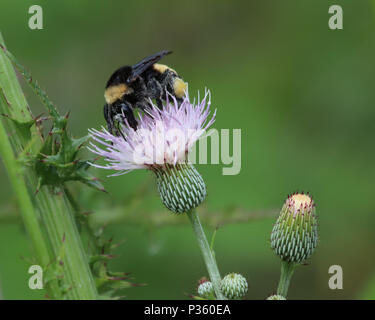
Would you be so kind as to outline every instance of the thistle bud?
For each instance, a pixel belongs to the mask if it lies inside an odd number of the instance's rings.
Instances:
[[[202,203],[206,195],[206,188],[203,179],[193,165],[185,163],[179,163],[175,165],[169,165],[167,164],[161,168],[155,168],[153,171],[155,172],[157,179],[157,185],[159,193],[163,203],[167,208],[175,213],[185,213],[195,208]]]
[[[280,295],[273,295],[269,296],[266,300],[286,300],[286,298]]]
[[[224,295],[229,299],[239,299],[241,298],[247,293],[248,289],[248,285],[247,281],[241,274],[235,273],[231,273],[227,275],[221,280],[221,290]]]
[[[214,298],[214,291],[212,283],[206,279],[202,279],[204,280],[201,280],[197,290],[199,296],[203,298],[209,299],[210,298]]]
[[[308,194],[300,193],[295,193],[288,197],[274,226],[271,235],[271,247],[274,251],[282,260],[286,262],[301,263],[310,257],[317,246],[318,238],[317,217],[315,213],[315,205],[313,200]]]

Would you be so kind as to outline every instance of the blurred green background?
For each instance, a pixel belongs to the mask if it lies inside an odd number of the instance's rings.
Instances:
[[[375,201],[374,190],[375,170],[374,131],[375,109],[375,41],[374,37],[375,3],[370,1],[330,1],[272,0],[236,2],[210,1],[46,1],[2,0],[0,4],[0,29],[9,49],[31,72],[62,111],[71,111],[70,129],[77,137],[86,134],[88,128],[104,125],[102,114],[104,86],[110,74],[121,65],[135,63],[141,58],[164,48],[175,51],[163,61],[177,70],[189,84],[191,96],[207,87],[211,90],[213,106],[218,110],[215,128],[242,128],[242,169],[238,176],[222,176],[223,165],[198,165],[208,187],[207,209],[218,216],[222,208],[239,207],[249,211],[279,209],[288,193],[298,190],[310,191],[315,199],[320,222],[320,243],[310,265],[297,269],[289,291],[290,299],[342,299],[375,298]],[[150,172],[136,171],[124,176],[108,178],[98,170],[96,174],[102,178],[109,194],[102,194],[79,185],[70,186],[85,209],[99,212],[102,219],[127,202],[131,194],[145,184],[151,186],[141,201],[148,214],[158,211],[170,216],[168,221],[179,225],[154,227],[147,223],[127,223],[127,218],[108,224],[105,230],[106,236],[127,240],[117,250],[118,257],[111,262],[113,270],[131,272],[136,281],[148,286],[128,289],[120,293],[131,299],[185,299],[195,291],[197,279],[206,274],[198,246],[185,216],[173,216],[162,208]],[[221,273],[240,272],[247,278],[250,286],[247,299],[262,299],[276,290],[280,272],[280,262],[269,248],[269,235],[275,219],[269,214],[267,218],[231,223],[220,227],[216,236],[215,250]],[[43,293],[30,290],[27,285],[30,251],[29,242],[17,214],[14,197],[5,172],[1,166],[0,223],[0,296],[5,299],[43,298]],[[344,30],[328,29],[328,9],[331,4],[341,4],[344,12]],[[31,4],[40,4],[44,11],[44,30],[28,29],[28,9]],[[342,265],[344,272],[344,289],[332,291],[328,286],[328,268],[335,264]],[[46,111],[25,85],[26,96],[35,115]]]

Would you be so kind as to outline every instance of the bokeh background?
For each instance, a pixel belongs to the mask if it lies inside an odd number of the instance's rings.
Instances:
[[[199,170],[205,179],[209,193],[205,205],[208,212],[219,220],[224,211],[239,208],[245,211],[243,219],[236,219],[220,226],[216,235],[215,250],[221,273],[240,272],[247,278],[250,286],[247,299],[262,299],[276,290],[280,272],[280,263],[269,247],[269,236],[275,219],[271,212],[279,210],[287,194],[297,190],[311,191],[315,199],[320,222],[320,244],[309,265],[297,269],[289,291],[290,299],[342,299],[375,298],[375,203],[374,190],[375,170],[374,131],[375,109],[375,42],[374,37],[375,1],[329,1],[273,0],[233,2],[215,1],[48,1],[2,0],[0,4],[0,29],[9,49],[31,72],[62,111],[71,111],[70,129],[77,137],[86,134],[87,128],[103,126],[102,110],[104,85],[110,74],[121,65],[135,63],[141,58],[162,49],[171,49],[175,52],[163,61],[179,71],[189,85],[191,96],[207,87],[212,91],[212,101],[217,110],[216,128],[242,129],[242,169],[238,176],[222,176],[223,165],[199,165]],[[103,194],[76,184],[69,185],[84,208],[94,212],[93,222],[98,227],[105,224],[105,235],[116,240],[127,239],[115,252],[120,256],[111,262],[112,270],[132,272],[136,282],[148,284],[120,292],[130,299],[188,299],[187,295],[195,292],[197,279],[206,274],[200,252],[186,217],[171,215],[161,206],[150,172],[138,171],[120,177],[106,178],[106,172],[97,172],[110,194]],[[0,296],[5,299],[42,299],[44,293],[30,290],[27,285],[30,248],[4,168],[0,167]],[[340,4],[344,12],[344,29],[333,31],[328,28],[328,9],[331,4]],[[335,264],[342,265],[344,272],[344,289],[332,291],[328,286],[328,267]],[[31,4],[40,4],[44,11],[44,30],[28,29],[28,9]],[[127,205],[134,193],[143,195],[137,199],[143,212],[139,222]],[[30,106],[35,115],[46,111],[23,83]],[[154,214],[168,216],[167,223],[151,223]],[[256,219],[252,219],[254,210],[259,213]],[[208,235],[212,234],[213,228],[207,228]]]

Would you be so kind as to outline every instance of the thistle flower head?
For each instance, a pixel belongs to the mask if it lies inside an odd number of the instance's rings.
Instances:
[[[96,167],[118,171],[113,175],[120,175],[136,169],[160,169],[167,165],[175,165],[179,163],[186,163],[188,153],[191,149],[196,141],[203,135],[208,127],[214,122],[215,112],[209,120],[210,108],[210,93],[207,91],[203,99],[196,104],[190,102],[187,94],[182,102],[179,105],[175,97],[168,95],[168,98],[162,110],[158,109],[150,100],[150,107],[143,115],[139,114],[138,125],[136,130],[129,126],[127,122],[121,127],[122,136],[115,136],[111,134],[104,128],[100,131],[93,129],[89,130],[93,139],[101,145],[101,148],[92,143],[89,149],[94,153],[105,158],[108,164],[104,166],[94,164]]]
[[[120,175],[136,169],[150,169],[155,173],[159,192],[164,205],[173,212],[178,213],[188,212],[196,207],[205,199],[206,191],[203,179],[194,167],[188,163],[188,154],[196,141],[205,134],[206,129],[214,122],[216,111],[210,118],[210,95],[207,90],[204,98],[196,104],[191,103],[187,93],[183,101],[179,104],[173,96],[169,95],[167,100],[161,111],[150,101],[151,107],[143,114],[139,114],[138,126],[135,131],[126,121],[121,127],[121,135],[116,137],[103,128],[101,132],[95,129],[89,130],[92,137],[101,147],[92,143],[89,149],[94,153],[105,158],[107,165],[92,165],[101,168],[118,171],[114,175]]]
[[[221,289],[224,295],[229,299],[239,299],[241,298],[247,293],[248,289],[248,284],[246,278],[244,278],[241,274],[235,273],[231,273],[227,275],[221,280]]]
[[[276,223],[273,228],[271,235],[271,246],[275,253],[284,261],[288,262],[301,263],[310,257],[316,248],[318,240],[317,217],[315,213],[315,205],[313,200],[309,194],[305,194],[303,193],[294,193],[288,197],[283,206]]]

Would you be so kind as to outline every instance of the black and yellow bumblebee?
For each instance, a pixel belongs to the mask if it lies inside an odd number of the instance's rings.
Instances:
[[[110,133],[118,135],[121,133],[115,123],[125,123],[125,117],[128,124],[135,130],[137,129],[137,122],[134,115],[134,109],[138,108],[143,111],[151,106],[150,101],[154,99],[157,105],[160,110],[163,106],[162,102],[166,100],[166,96],[167,92],[175,97],[180,104],[184,96],[187,85],[177,73],[176,71],[165,65],[156,63],[166,55],[170,54],[172,51],[163,50],[144,59],[132,66],[124,66],[118,69],[112,74],[107,83],[104,94],[106,102],[104,109],[104,116]]]

